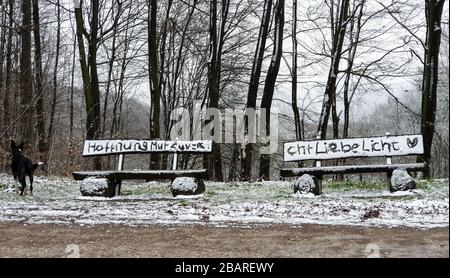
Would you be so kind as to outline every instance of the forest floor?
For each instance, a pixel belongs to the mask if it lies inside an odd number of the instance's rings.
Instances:
[[[71,226],[65,225],[41,224],[27,225],[14,222],[0,223],[0,257],[63,257],[76,248],[78,257],[174,257],[178,258],[235,257],[245,258],[262,257],[291,257],[295,258],[316,257],[449,257],[449,239],[448,228],[435,228],[426,230],[406,228],[373,228],[349,226],[338,226],[306,224],[301,226],[271,225],[244,227],[183,226],[185,225],[165,226],[161,225],[132,227],[121,225]]]
[[[48,178],[36,177],[33,196],[17,196],[14,192],[14,182],[11,176],[0,173],[0,257],[20,257],[24,256],[59,257],[63,255],[68,244],[77,244],[81,256],[96,257],[280,257],[359,257],[369,255],[378,250],[381,257],[449,257],[449,180],[419,181],[417,189],[406,192],[389,193],[384,182],[378,183],[325,182],[322,196],[302,196],[294,194],[290,182],[226,183],[206,182],[206,193],[193,197],[172,197],[167,183],[153,182],[129,182],[123,184],[121,196],[110,198],[81,197],[79,190],[80,183],[69,178]]]

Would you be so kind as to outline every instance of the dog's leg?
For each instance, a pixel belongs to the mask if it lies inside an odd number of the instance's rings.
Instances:
[[[18,180],[16,180],[15,183],[15,190],[17,195],[21,195],[20,194],[21,187],[20,184]]]
[[[26,195],[26,183],[24,175],[23,177],[19,177],[19,181],[21,185],[21,190],[20,195],[23,196],[24,194],[24,190]]]
[[[18,178],[15,174],[14,177],[14,185],[16,194],[19,195],[20,191],[20,184],[18,180]]]
[[[31,174],[29,175],[30,185],[30,194],[32,197],[33,193],[33,175]]]

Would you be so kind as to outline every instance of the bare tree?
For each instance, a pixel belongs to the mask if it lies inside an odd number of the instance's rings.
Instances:
[[[221,12],[220,21],[218,25],[217,12],[217,0],[212,0],[210,4],[210,22],[209,26],[210,40],[210,57],[208,63],[208,85],[209,99],[208,108],[219,108],[219,99],[222,64],[222,55],[224,43],[225,31],[229,11],[230,1],[228,0],[221,0]],[[213,169],[215,179],[219,181],[223,181],[223,174],[220,144],[216,143],[213,146],[213,152],[211,157],[206,157],[206,163],[207,169]],[[214,129],[214,133],[219,132]]]
[[[148,50],[149,74],[149,82],[151,99],[150,128],[150,137],[154,139],[160,138],[160,103],[161,99],[160,90],[158,79],[158,66],[157,43],[157,0],[148,0]],[[160,154],[153,154],[151,157],[150,169],[158,169],[160,166]]]
[[[104,94],[103,116],[102,127],[102,132],[103,136],[106,132],[107,115],[109,98],[111,89],[112,81],[112,77],[114,68],[114,64],[116,60],[117,44],[117,40],[120,16],[122,12],[122,3],[120,0],[116,0],[115,3],[117,3],[116,13],[113,24],[112,38],[112,42],[109,48],[111,52],[110,56],[108,55],[109,60],[108,65],[108,71],[107,75],[106,88]],[[114,13],[115,5],[113,3],[112,9]],[[108,52],[108,49],[105,49],[105,52]]]
[[[275,22],[274,41],[272,59],[267,72],[263,94],[261,104],[261,108],[264,109],[266,122],[265,131],[268,137],[270,134],[271,110],[274,91],[280,65],[283,48],[283,41],[284,15],[284,0],[278,0],[275,9]],[[262,154],[260,157],[260,178],[265,180],[270,179],[270,163],[271,159],[269,154]]]
[[[57,98],[58,82],[59,61],[61,40],[61,9],[60,0],[57,0],[56,4],[57,12],[56,18],[57,22],[56,31],[55,60],[53,75],[53,86],[51,103],[50,108],[50,118],[47,136],[47,144],[50,144],[53,138],[54,134],[54,130],[55,114]]]
[[[10,98],[12,86],[11,78],[12,76],[12,49],[13,45],[14,25],[14,0],[8,0],[8,9],[9,13],[8,16],[9,20],[8,29],[8,34],[6,48],[6,65],[5,80],[5,84],[3,104],[3,121],[5,136],[6,138],[10,133],[9,129],[10,125],[10,104],[11,98]]]
[[[77,35],[80,63],[82,75],[86,109],[87,115],[86,128],[87,132],[86,137],[88,139],[94,139],[98,138],[100,130],[100,98],[97,68],[97,56],[98,30],[99,0],[91,0],[92,16],[90,23],[90,33],[88,34],[84,26],[84,21],[82,13],[82,1],[74,0],[75,12],[77,31]],[[97,170],[101,169],[101,160],[97,156],[94,160],[94,168]],[[84,43],[85,36],[87,38],[88,44],[88,57],[86,54]]]
[[[264,56],[266,41],[268,34],[271,16],[272,6],[273,0],[265,0],[263,14],[259,32],[258,40],[254,57],[248,91],[246,108],[256,109],[256,105],[259,83]],[[254,143],[246,143],[243,155],[241,171],[241,180],[247,181],[251,179],[252,166],[255,146]],[[245,129],[248,135],[249,126],[248,125],[248,118],[244,117]]]
[[[294,120],[296,140],[301,140],[303,136],[302,135],[303,131],[302,122],[298,105],[298,100],[297,102],[298,96],[298,53],[297,24],[297,0],[293,0],[292,13],[293,13],[292,24],[292,43],[293,47],[292,60],[292,67],[291,71],[292,79],[292,91],[291,95],[292,99],[292,108],[294,116]]]
[[[32,102],[33,96],[31,54],[31,37],[32,23],[31,0],[22,0],[22,24],[20,32],[21,36],[20,74],[21,95],[21,111],[22,117],[21,134],[24,141],[27,141],[27,144],[32,144],[34,131],[33,124],[33,104]]]
[[[36,98],[37,98],[35,110],[36,110],[37,133],[38,139],[38,149],[40,160],[47,160],[48,145],[47,144],[45,132],[45,126],[44,103],[44,91],[42,61],[42,52],[41,39],[39,9],[39,4],[37,0],[32,0],[33,12],[33,30],[34,42],[35,58],[36,84]],[[44,164],[42,168],[44,172],[47,172],[47,164]]]
[[[431,161],[431,152],[435,128],[437,99],[437,91],[439,72],[439,59],[442,29],[441,28],[441,21],[443,8],[445,0],[426,0],[425,3],[426,24],[427,28],[424,52],[424,65],[422,85],[422,97],[421,120],[421,131],[424,141],[424,153],[419,160],[425,162],[427,166],[424,172],[424,177],[429,178],[430,176],[430,170],[429,166]]]
[[[334,1],[331,1],[330,7],[331,23],[332,41],[331,56],[330,54],[331,61],[323,101],[322,109],[319,120],[318,131],[320,138],[325,139],[327,134],[328,122],[331,109],[333,124],[333,137],[338,139],[338,126],[339,120],[336,108],[336,84],[342,52],[342,47],[345,39],[346,27],[348,23],[348,18],[349,0],[342,0],[339,7],[336,12],[336,17],[334,13]],[[333,22],[335,18],[337,22]]]
[[[6,13],[2,12],[0,14],[0,91],[4,90],[3,89],[4,81],[4,66],[3,68],[5,57],[5,52],[6,38],[7,38],[6,34],[8,30],[6,21],[7,21]],[[2,117],[3,111],[0,111],[0,122],[2,121]],[[3,0],[0,0],[0,7],[3,7]],[[0,93],[0,101],[2,100],[1,95]]]
[[[362,0],[358,3],[353,0],[353,8],[352,15],[350,21],[350,25],[348,33],[349,35],[349,41],[350,45],[348,51],[347,63],[347,67],[345,72],[345,76],[343,92],[344,104],[344,117],[343,138],[347,138],[349,134],[350,110],[350,105],[353,95],[349,95],[351,75],[355,59],[360,37],[362,21],[363,12],[365,3],[366,0]]]

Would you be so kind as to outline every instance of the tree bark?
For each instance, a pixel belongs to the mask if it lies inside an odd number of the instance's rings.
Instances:
[[[100,112],[100,99],[99,84],[97,68],[97,50],[98,46],[99,12],[99,0],[92,0],[92,16],[90,34],[89,45],[89,49],[88,64],[90,68],[91,80],[91,91],[93,99],[93,105],[92,109],[94,115],[92,124],[92,128],[87,131],[90,131],[93,138],[98,138],[100,131],[100,119],[101,121]]]
[[[12,67],[12,42],[14,31],[13,27],[14,25],[14,0],[8,0],[9,16],[9,26],[7,42],[6,51],[6,64],[5,83],[5,87],[3,103],[4,114],[3,118],[3,122],[5,129],[5,137],[7,137],[11,134],[9,129],[10,123],[10,113],[11,115],[10,106],[10,93],[12,90],[11,74],[13,70]]]
[[[351,74],[357,49],[359,43],[359,39],[361,28],[361,22],[365,1],[366,0],[362,0],[355,9],[359,8],[359,12],[357,17],[351,19],[349,32],[350,48],[348,54],[348,58],[347,67],[345,73],[345,78],[343,91],[344,101],[344,117],[343,138],[348,138],[349,134],[350,110],[350,106],[352,97],[349,94],[349,90]],[[356,27],[355,34],[353,34],[355,27],[356,23]],[[356,14],[356,11],[351,14]]]
[[[431,153],[434,133],[435,129],[437,98],[437,93],[439,62],[439,54],[441,39],[441,22],[444,0],[426,0],[425,5],[426,23],[427,27],[426,42],[422,87],[421,129],[421,132],[423,136],[424,144],[424,154],[419,157],[418,160],[427,164],[426,168],[424,172],[424,178],[431,178],[430,166],[431,160]]]
[[[41,43],[40,30],[39,7],[38,0],[32,0],[33,12],[33,31],[34,41],[36,76],[36,96],[37,100],[36,105],[36,116],[38,139],[38,146],[39,158],[42,162],[42,160],[47,160],[48,147],[45,129],[44,104],[43,76],[42,63],[42,50]],[[47,163],[42,166],[44,173],[48,174]]]
[[[102,133],[104,136],[106,133],[106,122],[108,106],[110,91],[112,80],[112,76],[114,63],[116,59],[116,49],[117,33],[118,23],[121,13],[122,6],[122,2],[116,0],[117,6],[117,10],[113,25],[113,30],[111,50],[111,57],[109,57],[108,68],[108,72],[107,76],[106,87],[104,95],[105,99],[104,100],[103,110]]]
[[[76,38],[76,34],[74,34],[75,40],[74,38],[73,47],[74,51],[73,52],[72,57],[71,74],[70,89],[70,93],[69,114],[69,141],[71,145],[73,140],[74,119],[74,86],[75,70],[76,50],[75,52],[77,39]]]
[[[225,27],[227,20],[230,2],[229,0],[221,0],[221,15],[219,24],[219,28],[217,25],[218,20],[217,15],[217,0],[212,0],[210,3],[210,22],[209,26],[210,46],[210,56],[208,64],[208,98],[209,96],[208,108],[214,108],[218,109],[221,77],[222,56],[225,32]],[[219,142],[213,142],[213,151],[211,155],[204,158],[204,166],[208,169],[213,169],[214,175],[214,179],[218,181],[223,181],[223,172],[222,165],[221,148]],[[214,133],[219,131],[214,131]]]
[[[148,23],[148,48],[149,76],[149,81],[151,101],[150,122],[150,137],[153,139],[160,139],[160,98],[161,100],[158,78],[158,67],[157,44],[157,34],[156,30],[157,24],[157,0],[149,0]],[[151,154],[150,169],[160,169],[160,154]]]
[[[97,49],[98,18],[99,8],[99,0],[92,0],[92,9],[91,32],[89,35],[84,28],[84,21],[82,16],[81,3],[79,7],[75,7],[75,11],[77,31],[77,36],[79,52],[83,83],[87,116],[86,127],[86,139],[97,139],[100,131],[100,104],[98,82],[96,57]],[[93,160],[95,170],[101,170],[102,166],[100,157],[95,157]],[[88,39],[89,46],[88,48],[89,54],[87,59],[85,51],[84,40],[85,35]]]
[[[22,121],[21,130],[22,140],[33,145],[33,137],[34,133],[32,101],[33,99],[33,89],[31,61],[31,41],[32,17],[31,0],[22,0],[22,26],[20,31],[21,37],[20,73],[21,95],[21,109]]]
[[[7,36],[6,35],[8,28],[6,27],[7,25],[6,21],[7,21],[6,13],[2,12],[1,14],[0,21],[0,25],[2,25],[0,28],[0,81],[0,91],[4,92],[3,88],[4,82],[4,66],[3,68],[5,57],[5,50],[6,40]],[[2,119],[3,115],[3,111],[0,111],[0,129],[1,127],[1,123],[3,123]],[[4,7],[3,6],[3,0],[0,0],[0,6]],[[2,99],[2,95],[0,95],[0,102]],[[1,143],[0,143],[1,146],[3,144]]]
[[[292,102],[292,106],[294,117],[295,132],[296,136],[296,140],[302,140],[303,136],[302,137],[303,130],[301,118],[297,100],[298,96],[298,88],[297,84],[298,80],[298,60],[297,55],[298,55],[297,24],[297,0],[293,0],[293,8],[292,31],[292,43],[293,47],[292,60],[292,88],[291,92]]]
[[[328,122],[330,115],[330,109],[332,113],[333,127],[333,137],[338,139],[338,126],[339,120],[336,109],[336,86],[337,78],[342,51],[343,42],[345,38],[345,33],[347,22],[348,14],[349,0],[342,0],[338,15],[339,19],[336,23],[336,28],[332,23],[332,30],[334,30],[332,41],[331,62],[326,86],[318,128],[318,134],[321,139],[326,139],[327,134]],[[333,14],[331,18],[334,18]]]
[[[257,46],[253,62],[247,98],[246,108],[255,109],[256,105],[259,83],[261,72],[262,64],[264,57],[264,53],[271,16],[272,6],[273,0],[265,0],[263,15],[260,27]],[[255,146],[254,142],[245,144],[245,148],[242,160],[241,173],[241,180],[246,181],[251,180],[252,166]],[[248,136],[248,118],[244,116],[244,120],[246,136]]]
[[[53,76],[53,84],[52,97],[50,113],[50,121],[48,130],[47,141],[49,145],[54,135],[54,122],[56,106],[57,98],[57,81],[59,66],[59,55],[60,51],[61,33],[61,21],[60,4],[60,0],[57,0],[56,4],[57,6],[57,26],[56,43],[55,60]],[[36,1],[38,0],[33,0]]]
[[[264,109],[266,116],[265,128],[266,136],[270,136],[271,109],[276,80],[278,75],[282,55],[283,39],[284,17],[284,7],[285,3],[284,0],[278,0],[277,3],[275,15],[275,25],[274,42],[272,58],[267,74],[261,104],[261,108]],[[262,154],[260,158],[260,179],[266,180],[270,180],[270,154]]]

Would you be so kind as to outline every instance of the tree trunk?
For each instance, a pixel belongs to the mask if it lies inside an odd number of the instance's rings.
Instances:
[[[75,11],[77,31],[77,36],[83,83],[83,88],[85,96],[85,101],[87,114],[86,129],[87,130],[86,139],[97,139],[100,131],[100,104],[98,82],[96,57],[97,49],[98,18],[99,8],[99,0],[92,0],[92,12],[91,31],[90,35],[87,35],[84,27],[84,23],[81,6],[75,7]],[[86,58],[84,43],[84,35],[88,36],[89,47],[89,57],[88,55],[89,62]],[[93,161],[95,170],[100,170],[102,166],[100,157],[94,157]]]
[[[112,80],[112,76],[114,63],[116,59],[116,50],[117,32],[118,24],[121,13],[122,7],[122,2],[116,0],[117,6],[117,10],[116,15],[114,19],[113,28],[111,51],[111,57],[109,57],[108,67],[108,71],[106,84],[106,88],[104,94],[105,97],[104,102],[103,109],[102,134],[105,135],[106,133],[106,125],[107,111],[111,85]]]
[[[93,107],[94,115],[92,124],[92,128],[87,131],[90,131],[93,138],[98,138],[100,132],[100,100],[99,83],[97,69],[97,62],[98,34],[99,22],[98,24],[99,16],[99,0],[92,0],[92,18],[89,43],[89,48],[88,65],[90,66],[91,80],[91,91],[93,99]]]
[[[42,160],[47,160],[48,147],[47,143],[47,139],[45,133],[44,102],[43,80],[42,59],[42,54],[40,31],[39,7],[38,0],[32,0],[33,10],[33,21],[34,47],[35,51],[36,83],[36,96],[37,100],[36,107],[36,116],[38,139],[38,146],[39,158],[42,162]],[[47,163],[42,166],[44,173],[48,174]]]
[[[345,38],[345,32],[347,23],[349,0],[342,0],[338,15],[339,19],[336,23],[336,28],[332,28],[334,31],[332,40],[331,62],[326,86],[318,128],[318,134],[321,139],[326,139],[328,125],[328,121],[330,116],[330,109],[332,113],[333,125],[333,137],[338,138],[338,126],[339,120],[336,109],[336,84],[342,50],[343,42]],[[333,14],[331,18],[334,18]]]
[[[33,89],[31,61],[31,37],[32,23],[31,21],[32,17],[31,0],[22,0],[22,15],[23,15],[21,32],[21,45],[20,68],[21,99],[21,109],[22,121],[21,130],[22,140],[27,142],[27,144],[33,144],[33,137],[34,133],[32,101],[33,99]]]
[[[247,98],[246,108],[256,109],[256,105],[259,83],[265,47],[270,22],[273,0],[265,0],[263,15],[259,32],[257,46],[253,62]],[[252,168],[255,145],[254,143],[246,143],[241,168],[241,180],[246,181],[252,180],[251,179]],[[246,136],[248,136],[248,131],[250,127],[248,125],[248,118],[244,116],[244,120]]]
[[[149,0],[148,23],[148,47],[149,75],[149,81],[151,101],[150,122],[150,137],[153,139],[160,139],[160,93],[158,81],[158,69],[157,46],[157,34],[156,30],[157,24],[157,0]],[[152,154],[151,156],[150,169],[160,169],[160,154]]]
[[[55,60],[53,78],[53,84],[52,97],[50,115],[50,121],[48,130],[47,141],[50,144],[52,141],[54,133],[54,122],[56,106],[57,98],[57,81],[59,66],[60,40],[61,42],[61,21],[60,4],[60,0],[57,0],[57,22],[56,47]]]
[[[73,49],[74,49],[72,57],[71,75],[70,88],[70,94],[69,115],[69,143],[72,144],[73,138],[74,118],[74,86],[75,68],[76,50],[75,52],[76,47],[76,43],[77,39],[74,33],[75,38],[73,44]]]
[[[167,27],[170,20],[170,13],[172,6],[173,0],[168,0],[165,18],[164,17],[164,22],[161,29],[161,39],[159,44],[160,60],[160,71],[159,69],[160,74],[158,79],[158,83],[159,91],[162,92],[162,88],[163,84],[164,76],[163,74],[165,65],[166,41],[167,37]]]
[[[231,159],[229,172],[228,177],[228,181],[231,182],[236,180],[237,176],[237,161],[239,157],[240,145],[238,144],[234,144],[231,146],[232,150],[232,155]]]
[[[350,23],[349,38],[351,45],[348,54],[348,59],[345,78],[343,91],[344,101],[344,117],[343,138],[348,138],[349,134],[350,108],[350,104],[353,96],[349,96],[349,92],[351,73],[353,66],[356,53],[359,42],[359,38],[361,29],[361,22],[365,1],[366,0],[362,0],[355,10],[352,14],[356,14],[356,11],[359,7],[359,12],[357,18],[352,18]],[[356,23],[356,30],[354,35],[353,33]]]
[[[272,58],[267,74],[260,108],[265,109],[266,117],[266,124],[265,128],[266,136],[270,137],[271,108],[275,86],[275,83],[278,75],[282,54],[284,19],[284,0],[278,0],[275,15],[275,25],[274,42]],[[266,180],[270,180],[270,154],[262,154],[260,158],[260,179]]]
[[[0,33],[0,91],[4,92],[3,88],[4,82],[4,66],[3,68],[5,57],[5,52],[6,38],[7,38],[6,34],[7,30],[8,30],[6,21],[7,21],[6,13],[2,12],[0,18],[0,26],[1,24]],[[0,131],[2,126],[3,120],[2,122],[3,111],[0,110]],[[3,0],[0,0],[0,6],[3,7]],[[2,95],[0,95],[0,102],[2,99]],[[0,143],[1,147],[2,143]]]
[[[216,67],[217,63],[217,50],[218,46],[217,29],[217,0],[210,0],[209,21],[209,48],[208,75],[208,94],[209,102],[208,107],[217,108],[218,104],[218,92],[216,83],[217,81],[216,74],[217,76],[217,71]],[[215,162],[216,154],[220,149],[220,145],[215,142],[213,144],[213,154],[204,156],[204,168],[208,170],[208,174],[209,178],[218,178],[213,176],[212,170],[215,169],[216,160]],[[216,133],[217,132],[214,128],[213,132]],[[208,124],[209,120],[205,123]],[[220,154],[219,159],[220,161]]]
[[[427,164],[424,174],[425,179],[431,177],[430,169],[432,145],[435,128],[437,97],[438,71],[439,69],[439,54],[441,39],[441,22],[444,0],[425,0],[425,11],[427,23],[426,46],[425,51],[422,87],[422,98],[421,121],[421,132],[423,136],[424,144],[424,154],[419,157],[418,160]]]
[[[111,126],[110,133],[110,137],[114,138],[120,133],[121,127],[122,101],[123,103],[123,91],[126,68],[128,63],[127,59],[127,55],[129,47],[128,30],[126,29],[124,37],[124,47],[122,56],[120,60],[120,75],[118,85],[115,85],[115,93],[113,101],[112,121]],[[127,25],[128,27],[128,22]]]
[[[4,114],[3,118],[3,122],[5,129],[4,137],[9,137],[11,133],[9,129],[10,123],[10,113],[11,115],[10,106],[10,94],[13,90],[12,89],[11,74],[13,70],[12,67],[12,42],[14,31],[13,27],[14,25],[14,0],[9,0],[8,4],[9,10],[9,26],[7,42],[6,51],[6,64],[5,83],[5,87],[3,103]]]
[[[227,22],[230,0],[221,0],[221,16],[220,18],[219,27],[217,27],[217,0],[212,0],[210,3],[210,22],[209,26],[210,46],[210,56],[208,64],[208,90],[209,96],[208,108],[214,108],[218,109],[221,77],[222,55],[225,32],[225,26]],[[213,142],[213,151],[211,155],[204,158],[204,166],[208,169],[213,169],[214,173],[214,179],[218,181],[224,181],[223,175],[221,151],[221,145],[217,142]],[[214,133],[219,132],[214,130]]]
[[[297,59],[298,52],[297,47],[298,49],[297,30],[297,0],[293,0],[293,8],[292,31],[292,42],[293,46],[292,61],[292,106],[294,117],[295,132],[296,136],[296,140],[302,140],[302,128],[300,112],[298,106],[297,97],[298,99],[297,92],[298,73],[297,66],[298,66],[297,62],[298,58]]]

